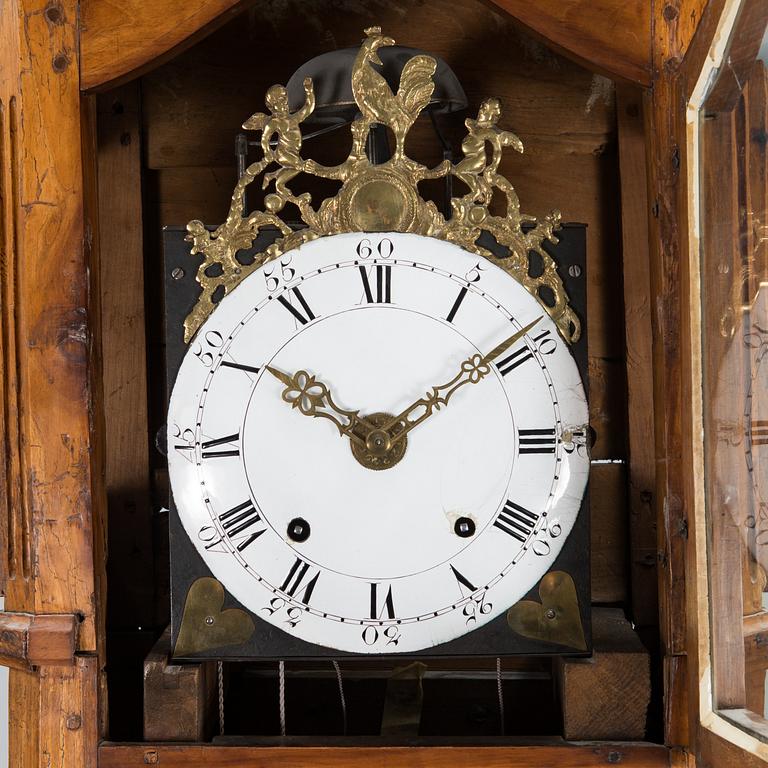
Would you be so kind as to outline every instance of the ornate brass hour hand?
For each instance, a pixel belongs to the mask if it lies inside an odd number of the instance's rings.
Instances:
[[[432,387],[430,392],[410,405],[383,428],[390,437],[390,444],[393,445],[403,438],[407,433],[430,416],[443,405],[447,405],[450,399],[456,391],[465,385],[478,383],[490,373],[490,364],[499,356],[532,329],[544,316],[540,316],[498,345],[486,355],[475,354],[463,361],[456,376],[447,383]]]
[[[346,436],[364,448],[366,447],[366,436],[377,428],[356,411],[344,409],[335,404],[328,386],[306,371],[300,370],[291,375],[270,366],[266,366],[266,370],[286,386],[281,393],[281,398],[302,414],[311,417],[328,419],[336,426],[342,436]]]

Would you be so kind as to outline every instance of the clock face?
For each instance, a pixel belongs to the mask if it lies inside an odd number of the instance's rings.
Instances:
[[[526,290],[497,266],[452,244],[415,234],[343,234],[310,242],[255,271],[222,300],[191,343],[173,389],[168,422],[169,465],[174,500],[186,532],[215,577],[250,611],[288,633],[321,646],[359,653],[394,653],[427,649],[478,628],[518,601],[548,571],[573,526],[587,482],[589,460],[586,445],[587,405],[575,361],[546,312]]]

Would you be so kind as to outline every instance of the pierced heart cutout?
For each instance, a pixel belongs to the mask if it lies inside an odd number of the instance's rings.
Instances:
[[[181,625],[173,656],[185,656],[229,645],[246,643],[256,629],[253,620],[243,609],[233,608],[222,610],[225,595],[223,586],[214,578],[204,577],[195,581],[188,591],[183,612]]]
[[[530,600],[523,600],[511,607],[507,613],[507,622],[512,630],[527,638],[566,646],[586,651],[587,647],[580,615],[578,598],[574,581],[568,573],[561,571],[553,571],[543,577],[539,585],[540,603]]]

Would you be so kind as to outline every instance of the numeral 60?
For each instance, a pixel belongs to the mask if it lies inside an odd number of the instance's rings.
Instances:
[[[391,257],[394,251],[394,245],[390,239],[384,238],[377,243],[375,247],[379,257],[386,259]],[[357,255],[362,259],[368,259],[373,253],[374,246],[372,246],[370,239],[366,238],[360,240],[356,248]]]

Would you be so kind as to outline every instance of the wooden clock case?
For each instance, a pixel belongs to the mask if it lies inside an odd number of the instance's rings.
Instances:
[[[380,2],[358,9],[320,1],[283,8],[228,0],[107,3],[103,0],[13,0],[0,8],[0,207],[4,493],[0,507],[0,588],[6,599],[0,618],[0,660],[11,667],[11,766],[265,765],[374,764],[401,765],[759,765],[701,725],[695,567],[688,525],[692,499],[686,471],[692,450],[683,437],[690,420],[690,343],[686,261],[689,216],[684,109],[727,0],[614,0],[413,2],[402,10]],[[527,150],[505,169],[531,214],[562,208],[566,219],[588,222],[590,418],[597,432],[592,479],[593,614],[622,625],[587,661],[524,660],[507,670],[507,736],[498,736],[493,718],[465,739],[449,737],[467,724],[439,722],[424,708],[427,736],[344,738],[328,733],[286,741],[269,737],[271,722],[237,740],[163,742],[179,722],[197,716],[214,680],[211,667],[171,669],[162,654],[143,662],[168,620],[166,518],[154,502],[168,482],[152,441],[163,420],[160,243],[162,225],[223,218],[233,184],[232,129],[261,105],[264,91],[315,53],[353,43],[373,21],[407,45],[424,48],[450,61],[474,104],[486,94],[502,97],[506,123],[521,135]],[[172,704],[154,712],[167,735],[142,741],[142,677],[158,669],[161,689],[191,690],[191,711]],[[600,713],[613,685],[636,714],[620,670],[639,669],[631,689],[640,700],[641,723],[614,706],[611,719]],[[480,708],[496,703],[492,669]],[[277,699],[266,693],[256,710],[273,713]],[[537,711],[532,702],[550,701],[546,711]]]

